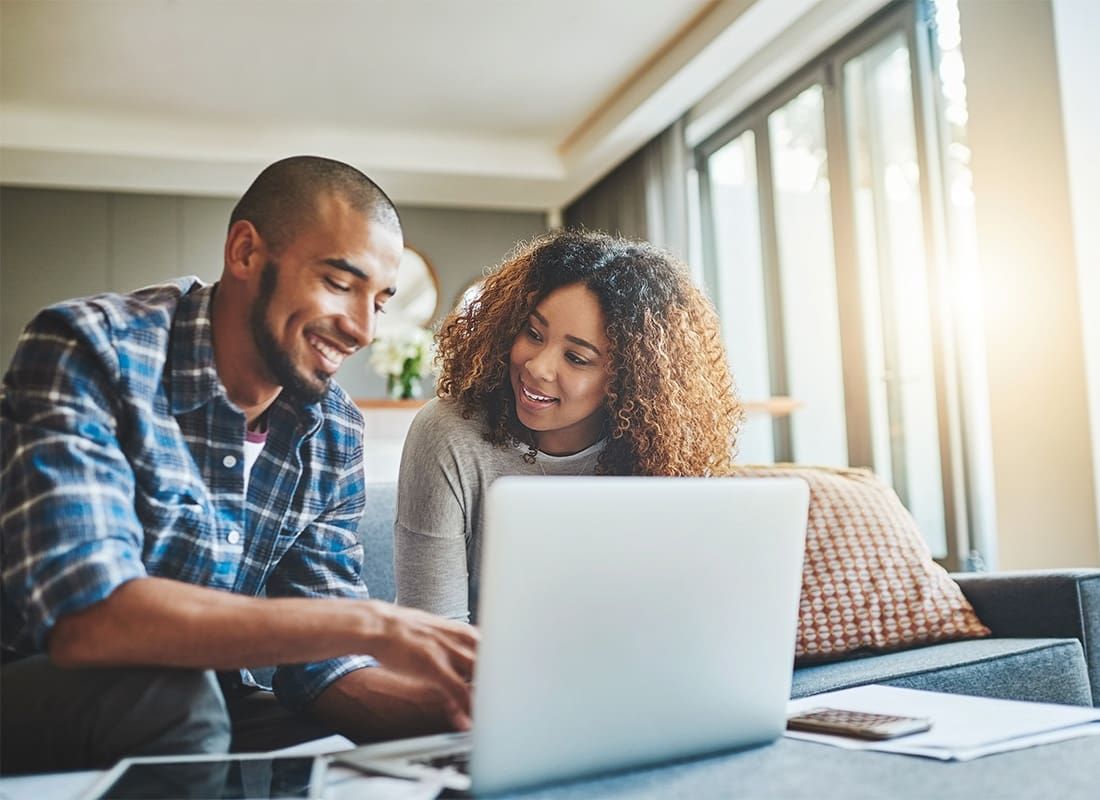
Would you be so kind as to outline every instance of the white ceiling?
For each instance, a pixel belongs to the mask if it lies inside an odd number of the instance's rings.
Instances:
[[[289,154],[310,151],[348,160],[375,177],[399,203],[549,210],[559,208],[670,123],[822,0],[169,0],[2,0],[0,7],[0,178],[6,184],[237,196],[265,163]]]

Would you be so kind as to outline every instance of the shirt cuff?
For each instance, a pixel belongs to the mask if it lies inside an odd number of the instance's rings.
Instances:
[[[277,667],[273,681],[273,689],[281,704],[294,711],[302,711],[319,697],[332,683],[355,670],[378,666],[378,662],[370,656],[349,656],[303,665],[289,665]]]
[[[35,647],[41,652],[45,652],[48,636],[60,617],[81,611],[105,599],[120,586],[134,579],[147,577],[145,567],[129,545],[114,539],[97,543],[95,551],[67,564],[52,564],[48,576],[44,571],[34,577],[41,588],[28,596],[26,604],[26,620]]]

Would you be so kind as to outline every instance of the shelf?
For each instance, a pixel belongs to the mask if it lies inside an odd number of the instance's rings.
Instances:
[[[765,400],[757,401],[743,401],[742,405],[748,415],[768,415],[774,417],[780,417],[788,415],[802,406],[802,402],[789,397],[772,397]]]
[[[359,398],[354,400],[355,404],[361,409],[389,409],[412,410],[418,409],[427,402],[428,398],[412,399],[368,398]]]

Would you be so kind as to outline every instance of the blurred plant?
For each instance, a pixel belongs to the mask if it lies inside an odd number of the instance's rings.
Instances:
[[[396,399],[419,398],[422,393],[421,382],[430,370],[434,352],[434,337],[430,330],[414,327],[400,330],[378,339],[372,344],[369,362],[373,369],[387,379],[387,396]]]

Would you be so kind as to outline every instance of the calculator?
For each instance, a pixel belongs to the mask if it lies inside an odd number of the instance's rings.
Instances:
[[[819,707],[793,715],[787,719],[787,729],[811,732],[849,736],[867,739],[882,740],[909,735],[929,730],[933,722],[928,718],[896,715],[832,708]]]

